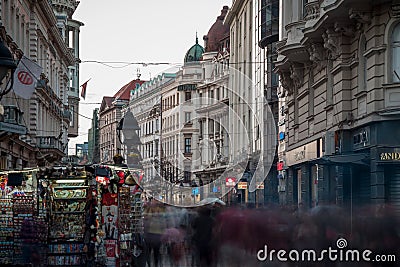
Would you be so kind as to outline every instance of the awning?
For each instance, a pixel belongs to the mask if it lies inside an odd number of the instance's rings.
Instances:
[[[343,165],[352,164],[370,166],[369,162],[370,158],[369,157],[369,153],[350,153],[348,154],[342,154],[326,156],[313,160],[311,161],[313,162],[324,165],[324,164]]]

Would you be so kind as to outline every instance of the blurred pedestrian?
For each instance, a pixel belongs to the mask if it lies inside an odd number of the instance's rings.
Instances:
[[[214,223],[214,219],[211,215],[211,209],[208,207],[200,207],[198,212],[198,216],[194,219],[192,227],[193,227],[193,243],[195,248],[195,252],[200,266],[212,266],[213,245],[212,239],[212,235]]]

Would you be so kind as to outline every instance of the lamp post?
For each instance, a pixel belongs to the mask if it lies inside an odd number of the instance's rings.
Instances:
[[[12,88],[14,79],[13,79],[15,68],[16,70],[17,65],[13,58],[13,57],[10,51],[4,44],[2,40],[0,38],[0,85],[1,85],[4,78],[9,74],[10,79],[8,80],[4,89],[0,91],[0,100],[1,100],[3,96],[7,94]]]

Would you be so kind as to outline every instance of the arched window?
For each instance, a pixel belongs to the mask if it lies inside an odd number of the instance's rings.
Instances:
[[[366,50],[367,44],[366,40],[365,35],[361,35],[359,41],[359,56],[358,54],[359,59],[358,78],[358,91],[361,92],[366,90],[367,84],[367,59],[364,54]]]
[[[400,83],[400,23],[398,23],[395,27],[393,31],[392,38],[391,46],[392,50],[392,81],[395,83]]]

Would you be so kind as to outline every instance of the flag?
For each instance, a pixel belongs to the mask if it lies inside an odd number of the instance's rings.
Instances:
[[[14,82],[13,89],[15,93],[19,96],[25,99],[30,99],[36,88],[36,83],[39,78],[38,78],[42,72],[42,67],[28,58],[23,56],[19,62],[17,67],[14,73]]]
[[[86,90],[87,84],[90,79],[88,80],[80,86],[82,87],[81,94],[81,96],[84,100],[86,96]]]

